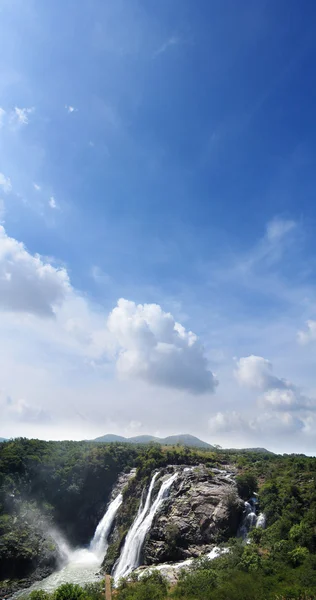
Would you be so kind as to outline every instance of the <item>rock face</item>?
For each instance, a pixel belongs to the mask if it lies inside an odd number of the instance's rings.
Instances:
[[[203,465],[192,467],[171,467],[180,473],[178,478],[171,488],[169,497],[155,517],[143,549],[143,564],[150,565],[164,562],[184,560],[191,557],[197,557],[210,551],[213,546],[236,535],[241,520],[244,504],[238,495],[236,486],[230,474],[224,471],[212,470]]]

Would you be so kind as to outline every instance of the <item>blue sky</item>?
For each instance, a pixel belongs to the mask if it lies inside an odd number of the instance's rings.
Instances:
[[[29,435],[54,439],[91,437],[110,431],[124,434],[189,432],[227,446],[265,445],[280,451],[296,451],[315,452],[316,408],[315,203],[316,8],[310,1],[180,1],[92,0],[53,2],[0,0],[0,192],[2,229],[0,239],[0,326],[1,334],[0,405],[3,416],[2,436]]]

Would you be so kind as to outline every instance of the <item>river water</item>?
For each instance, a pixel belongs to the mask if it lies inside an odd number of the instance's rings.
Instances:
[[[52,592],[63,583],[73,583],[81,585],[96,582],[102,579],[100,572],[102,562],[107,550],[108,544],[108,537],[111,531],[116,514],[122,502],[123,498],[120,493],[109,505],[106,512],[97,527],[89,548],[84,548],[73,550],[69,547],[67,543],[59,533],[55,531],[50,532],[58,545],[64,557],[64,563],[62,567],[43,580],[36,582],[28,588],[20,591],[13,595],[12,599],[22,598],[35,590],[44,590],[48,592]]]
[[[64,567],[57,571],[56,571],[46,578],[33,584],[32,586],[16,593],[12,598],[21,598],[28,595],[31,592],[35,590],[44,590],[48,592],[52,592],[63,583],[75,583],[81,585],[88,583],[92,583],[101,580],[100,569],[101,564],[98,556],[88,549],[80,549],[73,552],[69,561]]]

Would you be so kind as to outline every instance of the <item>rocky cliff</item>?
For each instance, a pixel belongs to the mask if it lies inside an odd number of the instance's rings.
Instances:
[[[236,534],[242,515],[244,503],[238,496],[236,485],[228,473],[222,472],[215,473],[204,465],[193,467],[182,467],[178,478],[170,491],[169,497],[164,504],[161,510],[156,516],[144,547],[143,558],[144,564],[155,564],[170,561],[177,561],[192,557],[196,557],[211,550],[213,545],[225,541]]]
[[[162,478],[167,474],[178,472],[178,477],[170,489],[169,495],[156,515],[145,541],[142,554],[142,564],[149,565],[172,561],[180,561],[192,557],[197,557],[210,551],[214,545],[226,540],[236,535],[242,516],[244,502],[239,498],[236,485],[231,472],[211,469],[201,464],[190,467],[183,465],[169,466],[161,470],[154,489],[153,500],[159,489]],[[121,513],[117,519],[117,524],[113,532],[109,549],[104,564],[106,571],[110,572],[124,542],[125,535],[137,511],[141,495],[145,492],[143,482],[133,479],[126,491]],[[127,516],[126,510],[128,506],[132,507]]]

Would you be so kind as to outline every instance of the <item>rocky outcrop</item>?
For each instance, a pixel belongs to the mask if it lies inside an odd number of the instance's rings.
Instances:
[[[170,585],[175,585],[181,576],[183,572],[187,572],[193,569],[196,561],[193,557],[180,562],[164,563],[158,565],[144,566],[140,567],[134,571],[132,575],[129,579],[141,579],[146,576],[156,572],[160,573]],[[229,548],[222,548],[214,546],[211,552],[202,555],[201,558],[208,561],[213,560],[224,554],[229,553]]]
[[[135,476],[136,474],[136,468],[135,468],[131,470],[125,473],[125,472],[119,474],[117,481],[113,487],[112,491],[110,495],[110,502],[115,499],[115,498],[118,494],[123,493],[126,487]]]
[[[229,472],[214,469],[213,471],[204,465],[200,465],[193,467],[171,467],[179,472],[178,478],[171,488],[169,497],[163,505],[161,511],[156,515],[143,549],[143,564],[149,565],[172,561],[180,561],[192,557],[197,557],[210,551],[214,545],[227,540],[236,534],[241,520],[244,503],[238,496],[237,488]]]
[[[195,558],[210,552],[214,546],[236,535],[242,518],[244,503],[238,495],[233,470],[221,470],[200,464],[195,466],[171,465],[161,470],[160,475],[155,484],[152,501],[154,500],[160,488],[162,479],[172,473],[177,472],[178,476],[169,491],[169,496],[155,516],[143,548],[141,565],[155,565],[161,563],[183,561],[189,558]],[[111,535],[109,548],[103,564],[104,570],[109,574],[123,547],[126,534],[136,515],[142,493],[146,498],[147,488],[140,479],[135,478],[131,481],[124,493],[124,500],[116,520],[116,525]]]

